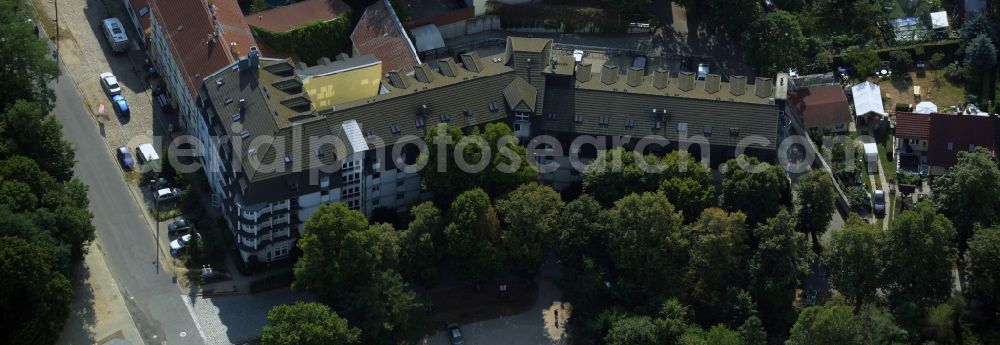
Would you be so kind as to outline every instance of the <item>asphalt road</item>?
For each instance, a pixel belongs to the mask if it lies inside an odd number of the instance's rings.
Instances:
[[[96,123],[84,106],[71,78],[64,75],[49,84],[57,96],[55,115],[63,125],[64,136],[76,147],[76,177],[89,186],[90,209],[94,216],[93,222],[106,255],[105,259],[126,301],[130,313],[146,344],[204,344],[190,311],[181,298],[182,292],[176,284],[172,273],[163,267],[156,267],[157,255],[161,255],[160,260],[162,265],[168,261],[155,242],[154,234],[129,191],[121,172],[99,133]]]

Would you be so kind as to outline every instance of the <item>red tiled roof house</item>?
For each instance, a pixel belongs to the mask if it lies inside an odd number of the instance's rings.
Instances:
[[[837,85],[826,85],[799,89],[789,92],[788,99],[790,111],[794,113],[805,128],[823,130],[835,133],[849,131],[849,123],[853,120],[849,103],[843,89]]]
[[[353,45],[353,56],[359,56],[373,54],[382,62],[384,72],[397,71],[405,74],[412,72],[414,67],[421,63],[416,50],[388,0],[380,0],[369,6],[364,12],[350,37]]]
[[[169,93],[177,105],[181,122],[185,127],[192,123],[199,123],[191,120],[200,114],[197,104],[199,90],[205,77],[229,65],[248,53],[256,43],[236,1],[216,1],[210,5],[202,0],[149,0],[150,12],[150,55],[164,79]]]
[[[926,171],[931,175],[944,175],[951,166],[957,163],[957,154],[962,151],[970,151],[977,147],[983,147],[992,151],[996,150],[996,118],[991,116],[961,115],[938,113],[925,114],[896,112],[896,123],[897,151],[899,155],[900,167],[904,169],[919,161],[918,166],[926,165]]]

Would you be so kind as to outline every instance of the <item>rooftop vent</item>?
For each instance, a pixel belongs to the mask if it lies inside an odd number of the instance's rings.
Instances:
[[[705,91],[711,94],[717,93],[721,88],[721,76],[717,74],[709,74],[705,80]]]
[[[602,66],[601,82],[607,85],[613,84],[618,81],[618,67],[613,65],[608,65],[606,64]]]
[[[592,65],[587,62],[582,62],[576,65],[576,80],[579,82],[586,82],[591,79],[592,69]]]
[[[732,76],[729,81],[730,93],[735,96],[741,96],[745,94],[746,88],[747,80],[745,76]]]
[[[439,59],[438,66],[441,74],[447,77],[456,77],[457,66],[453,59],[449,57],[450,58]]]
[[[654,88],[662,89],[668,86],[669,80],[669,74],[667,70],[663,68],[657,68],[653,74],[653,79],[652,84]]]
[[[292,157],[289,155],[285,155],[284,158],[284,163],[287,164],[291,164],[292,162]]]
[[[636,87],[642,84],[643,82],[644,73],[642,69],[635,67],[630,67],[627,73],[627,84],[632,87]]]
[[[695,79],[695,75],[691,72],[681,72],[678,77],[678,89],[685,91],[690,91],[694,89]]]
[[[774,86],[771,78],[757,77],[755,83],[755,95],[760,98],[768,98],[773,97],[773,92]]]
[[[250,135],[249,131],[247,129],[243,129],[240,134],[242,139],[248,139]]]

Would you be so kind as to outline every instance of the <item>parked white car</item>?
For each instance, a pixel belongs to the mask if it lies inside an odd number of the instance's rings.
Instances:
[[[169,247],[170,245],[170,251],[171,255],[175,256],[179,254],[186,246],[192,238],[192,234],[186,234],[170,242]],[[199,239],[201,234],[195,233]]]
[[[172,201],[179,197],[180,191],[178,188],[163,188],[156,191],[155,197],[159,202],[163,202]]]
[[[100,74],[101,83],[106,92],[108,92],[110,96],[120,95],[121,89],[116,77],[110,72],[106,72]]]

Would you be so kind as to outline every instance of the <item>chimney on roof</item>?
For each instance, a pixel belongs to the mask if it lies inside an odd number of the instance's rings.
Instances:
[[[308,66],[305,62],[301,62],[301,61],[297,63],[297,65],[300,70],[304,70],[304,69],[308,68]]]
[[[585,62],[581,62],[576,65],[576,80],[580,83],[590,81],[592,72],[592,67],[591,63]]]
[[[653,87],[658,88],[656,89],[661,89],[665,88],[668,84],[669,74],[667,70],[661,67],[656,69],[653,74]]]
[[[351,57],[347,54],[342,52],[335,56],[335,60],[338,61],[345,61]]]
[[[239,56],[238,51],[238,43],[235,41],[234,41],[230,43],[230,49],[231,53],[235,56]]]
[[[602,66],[601,82],[607,85],[613,84],[618,81],[618,66],[606,64]]]
[[[332,62],[331,61],[327,56],[326,58],[325,56],[320,58],[317,61],[317,65],[328,65]]]
[[[255,46],[251,46],[248,53],[249,67],[252,69],[258,69],[259,67],[259,51],[257,47]]]
[[[630,67],[627,73],[627,84],[632,87],[636,87],[642,84],[644,75],[643,70],[639,68],[635,67]]]

